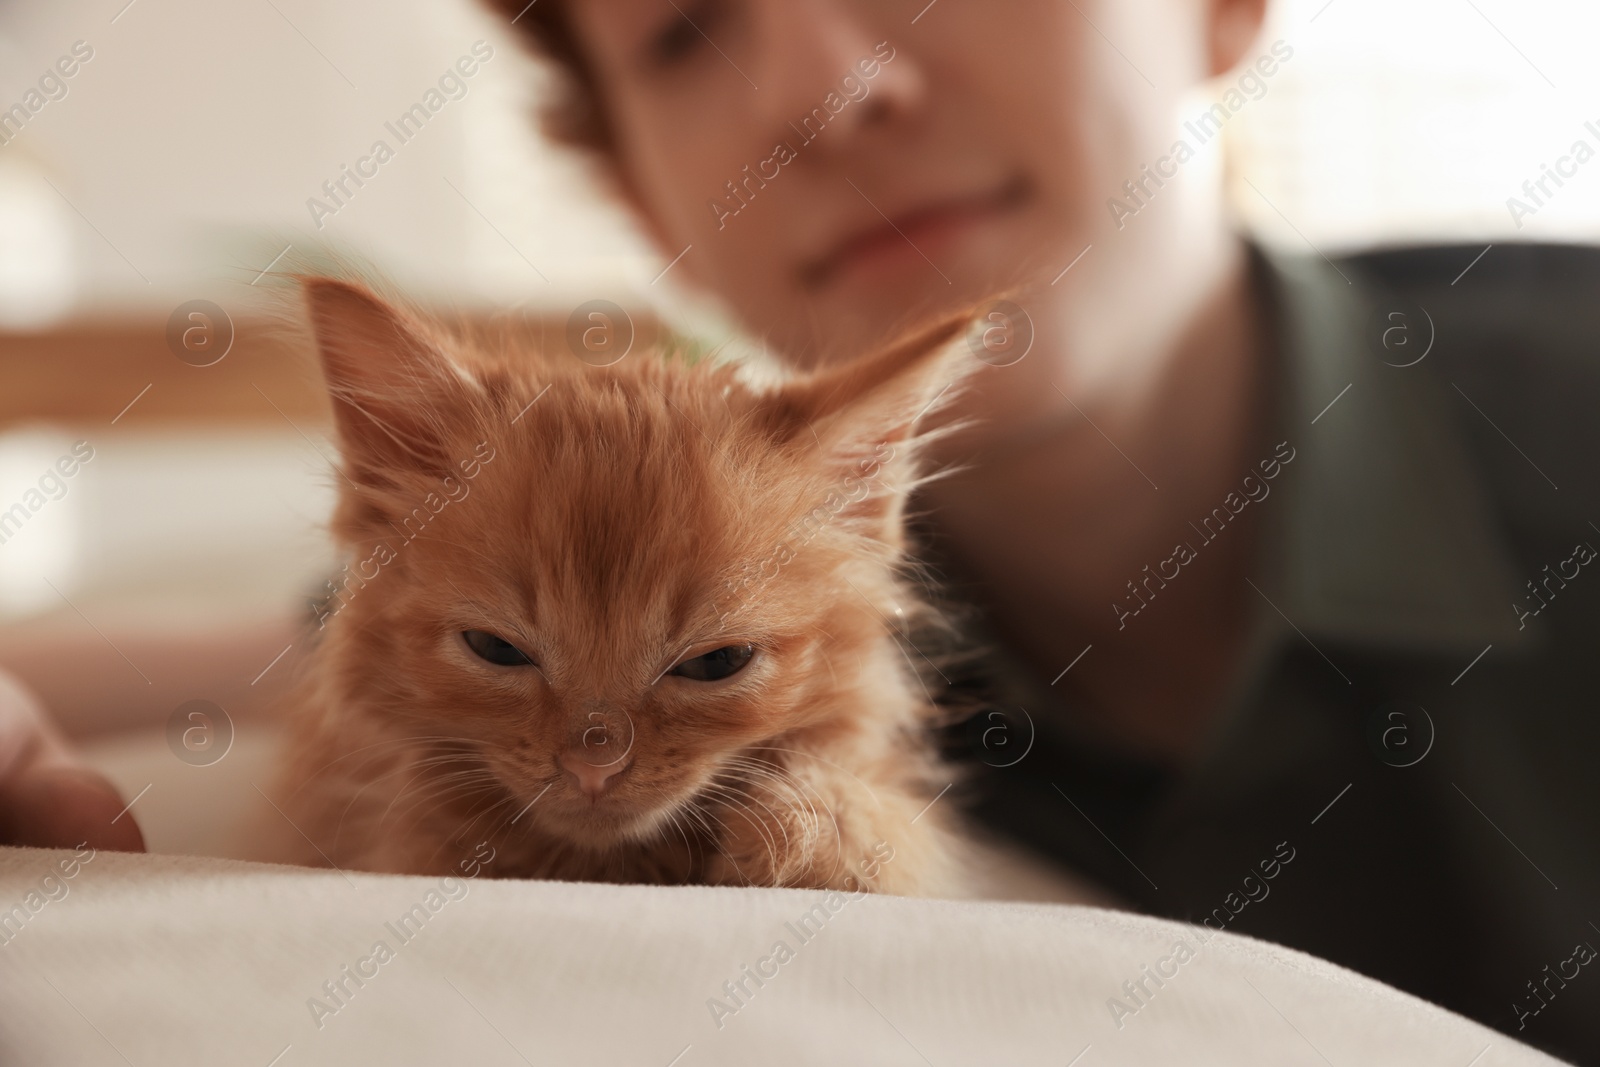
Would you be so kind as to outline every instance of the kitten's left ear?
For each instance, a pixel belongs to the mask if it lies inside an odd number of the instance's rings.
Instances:
[[[797,435],[808,427],[825,443],[832,439],[836,446],[845,445],[848,438],[862,434],[878,442],[897,442],[912,436],[916,422],[977,366],[972,356],[951,346],[975,319],[977,310],[965,310],[913,331],[878,352],[807,375],[786,384],[770,400],[775,417]]]
[[[303,282],[310,316],[333,406],[348,475],[358,483],[388,482],[384,472],[449,470],[452,461],[447,452],[448,415],[472,394],[478,385],[441,350],[422,325],[360,286],[336,279],[312,278]]]
[[[903,495],[909,486],[899,486],[895,493],[885,494],[876,472],[893,457],[901,467],[916,443],[927,439],[917,431],[920,422],[956,395],[964,379],[977,368],[978,362],[965,347],[956,345],[976,317],[976,310],[966,310],[914,331],[875,354],[814,373],[786,384],[769,398],[769,412],[783,436],[803,446],[814,440],[837,479],[865,478],[881,488],[870,492],[855,511],[882,517],[884,496]]]

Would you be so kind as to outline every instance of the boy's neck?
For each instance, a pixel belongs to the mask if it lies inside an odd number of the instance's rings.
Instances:
[[[965,464],[966,470],[928,485],[922,501],[953,564],[981,589],[996,629],[1047,679],[1090,643],[1095,648],[1072,672],[1084,732],[1164,761],[1181,762],[1202,742],[1242,652],[1250,593],[1244,579],[1256,548],[1252,514],[1214,541],[1129,624],[1112,606],[1129,598],[1128,585],[1194,535],[1188,523],[1212,511],[1264,454],[1264,332],[1244,247],[1231,237],[1221,254],[1192,259],[1189,269],[1148,286],[1131,270],[1116,294],[1097,293],[1060,312],[1076,320],[1068,330],[1040,331],[1026,388],[971,398],[967,413],[980,414],[983,424],[945,442],[937,460]],[[978,388],[1002,389],[1002,374],[1019,366],[980,374]],[[1070,348],[1077,337],[1098,348]]]

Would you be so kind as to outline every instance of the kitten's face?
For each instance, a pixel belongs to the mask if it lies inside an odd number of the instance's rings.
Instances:
[[[322,281],[311,285],[313,313],[337,404],[347,479],[336,526],[356,558],[344,594],[329,605],[330,651],[349,701],[414,741],[442,782],[451,773],[503,822],[520,821],[594,849],[665,833],[673,813],[751,770],[746,758],[829,716],[830,694],[862,664],[855,655],[885,633],[909,450],[907,427],[952,375],[935,353],[960,323],[856,368],[761,396],[737,382],[730,368],[668,364],[646,354],[609,369],[524,352],[468,372],[402,317],[355,288]]]
[[[703,789],[734,753],[805,722],[807,680],[828,679],[822,636],[865,610],[859,599],[831,620],[851,559],[838,531],[819,531],[786,566],[777,567],[777,547],[817,477],[772,455],[716,458],[701,431],[718,441],[731,417],[720,403],[680,414],[624,377],[599,390],[577,377],[560,380],[517,426],[482,428],[493,457],[437,517],[400,526],[415,539],[388,538],[397,559],[348,603],[363,628],[361,661],[405,694],[389,713],[414,721],[416,732],[470,737],[501,784],[532,810],[536,824],[586,843],[651,834],[669,810]],[[469,458],[479,444],[470,434],[455,441],[455,452]],[[581,395],[589,410],[570,411]]]

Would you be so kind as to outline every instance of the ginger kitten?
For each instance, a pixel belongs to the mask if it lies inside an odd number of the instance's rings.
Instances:
[[[894,631],[930,610],[904,578],[903,502],[917,479],[918,422],[973,362],[951,346],[969,320],[953,317],[862,360],[759,391],[728,367],[639,352],[603,369],[558,352],[481,350],[394,308],[356,284],[313,278],[305,287],[344,456],[333,531],[352,562],[320,619],[324,633],[296,702],[276,800],[298,830],[295,860],[398,873],[453,873],[464,856],[491,846],[490,875],[614,881],[811,887],[945,895],[959,892],[951,803],[930,805],[954,777],[936,761],[928,732],[936,713]]]

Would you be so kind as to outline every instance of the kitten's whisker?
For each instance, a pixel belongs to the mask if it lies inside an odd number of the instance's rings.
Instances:
[[[778,831],[783,834],[785,847],[791,845],[784,820],[763,799],[748,793],[744,793],[729,786],[714,782],[705,788],[708,793],[740,808],[742,812],[750,812],[750,808],[746,801],[759,806],[772,816]],[[763,835],[763,840],[768,842],[769,852],[776,848],[776,838],[772,836],[766,819],[759,819],[753,826],[759,824],[758,833],[762,828],[769,831]]]
[[[807,858],[814,853],[819,834],[820,818],[806,796],[797,790],[784,768],[736,755],[728,760],[729,765],[744,774],[771,784],[759,787],[756,782],[747,783],[768,794],[798,820],[798,828],[802,833],[800,853]],[[761,797],[752,797],[777,818],[781,826],[785,825],[783,818]]]
[[[681,809],[685,818],[692,817],[697,828],[697,832],[705,835],[710,842],[715,846],[716,831],[707,821],[706,813],[699,807],[696,801],[692,801]]]
[[[412,770],[420,763],[424,763],[435,759],[444,761],[471,760],[475,758],[464,754],[458,755],[451,754],[406,761],[394,768],[369,779],[357,790],[344,807],[335,831],[334,842],[335,847],[342,838],[343,826],[352,808],[367,790],[397,774]],[[429,740],[456,741],[460,738],[436,737]],[[390,808],[405,791],[404,787],[390,802]],[[385,818],[389,811],[386,807]],[[380,819],[379,827],[384,820]]]
[[[424,777],[428,779],[420,792],[465,783],[498,783],[498,779],[493,773],[484,768],[479,767],[452,771],[440,774],[426,772],[418,778]]]
[[[716,851],[728,861],[746,886],[753,886],[757,884],[744,870],[738,861],[718,842],[714,847]],[[723,832],[728,832],[724,825]]]
[[[553,787],[558,779],[553,778],[544,784],[534,801],[523,807],[509,825],[514,826],[522,820],[522,816],[537,803],[549,789]],[[538,820],[531,818],[516,828],[524,840],[535,833],[535,827]]]
[[[787,804],[782,797],[773,796],[785,810],[798,815],[806,798],[796,796],[793,788],[774,769],[747,758],[734,757],[728,760],[729,769],[743,778],[738,784],[747,789],[747,795],[762,806],[778,820],[781,827],[787,827],[782,818],[755,790],[771,794],[781,792],[787,793]],[[786,829],[784,829],[784,841],[791,846]],[[800,829],[805,829],[805,820],[802,816]],[[765,786],[759,782],[769,782]],[[810,833],[806,833],[806,838],[810,838]]]
[[[769,853],[770,869],[776,872],[779,868],[776,840],[771,834],[764,820],[757,819],[748,807],[740,801],[736,792],[725,787],[713,783],[705,790],[715,797],[720,797],[725,804],[738,808],[738,812],[754,829]],[[779,830],[784,832],[787,845],[787,834],[780,823]]]
[[[790,774],[785,769],[745,757],[735,756],[728,759],[728,764],[743,774],[755,778],[749,784],[762,789],[798,818],[807,843],[815,839],[820,818],[810,800],[804,793]]]
[[[443,795],[448,796],[449,791],[461,783],[477,781],[499,781],[487,770],[472,769],[454,772],[440,776],[431,775],[428,769],[424,769],[411,779],[393,798],[376,825],[380,829],[388,819],[396,805],[412,788],[419,781],[425,778],[430,779],[423,791],[413,797],[409,807],[398,814],[414,811],[422,800],[431,798],[430,791],[443,790]]]
[[[706,808],[702,808],[698,797],[682,810],[684,815],[694,817],[694,824],[698,825],[700,833],[704,833],[712,848],[717,848],[717,839],[726,828],[718,829],[717,825],[712,825],[712,816]]]
[[[471,823],[460,833],[464,834],[476,829],[478,823],[503,807],[508,808],[516,803],[520,798],[517,794],[513,793],[503,782],[496,778],[494,791],[499,794],[494,803],[473,819]],[[486,832],[493,834],[493,830]]]
[[[503,796],[496,800],[464,826],[459,828],[451,834],[443,837],[439,845],[427,859],[426,863],[431,864],[434,858],[449,844],[469,835],[483,817],[504,804],[511,798]]]
[[[881,807],[881,803],[875,791],[865,782],[847,768],[816,753],[800,749],[796,749],[770,745],[757,745],[748,747],[748,751],[766,751],[781,752],[801,756],[819,761],[842,771],[863,788],[877,805]]]
[[[804,794],[807,786],[787,768],[779,764],[764,760],[759,760],[740,754],[735,754],[726,758],[727,764],[763,779],[776,782],[789,791],[798,799],[805,801]]]
[[[304,780],[284,800],[290,799],[319,776],[343,761],[381,747],[408,743],[438,741],[465,741],[469,739],[442,735],[419,735],[384,739],[370,744],[361,746],[331,760],[307,774]]]
[[[842,843],[842,834],[839,829],[837,815],[827,801],[811,783],[802,779],[787,768],[777,764],[740,755],[736,755],[730,760],[745,761],[770,773],[780,773],[791,782],[805,802],[816,821],[816,842],[821,843],[821,819],[805,794],[809,792],[826,810],[835,832],[835,840]],[[789,751],[774,748],[773,751]]]
[[[335,848],[342,839],[343,827],[353,807],[369,789],[397,775],[413,769],[412,764],[408,762],[403,762],[394,768],[367,779],[354,793],[346,803],[336,827],[334,838]]]
[[[481,796],[490,795],[491,783],[471,780],[449,780],[430,784],[435,792],[416,794],[405,814],[410,815],[410,823],[413,828],[418,828],[432,820],[435,815],[452,807],[459,809],[463,803],[472,801]],[[433,801],[432,806],[425,811],[418,810],[425,801]],[[447,844],[451,835],[446,835]]]
[[[443,831],[438,824],[445,815],[459,812],[461,806],[479,796],[482,791],[456,789],[440,797],[431,807],[417,812],[411,823],[413,831],[419,835],[439,839],[439,844],[426,860],[429,865],[443,848],[454,841],[452,835]]]
[[[668,824],[676,831],[685,845],[687,869],[692,872],[695,867],[694,849],[689,836],[681,822],[680,813],[675,810],[668,810],[667,815]]]

